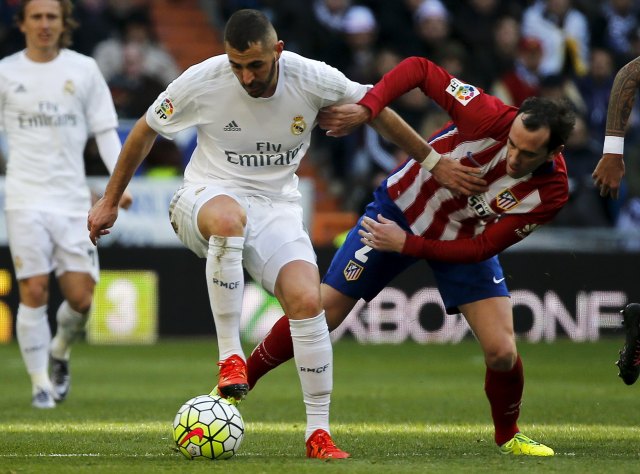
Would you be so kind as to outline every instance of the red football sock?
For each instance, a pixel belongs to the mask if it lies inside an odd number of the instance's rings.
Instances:
[[[247,376],[250,389],[252,389],[260,378],[267,373],[283,363],[291,359],[294,355],[288,317],[285,315],[276,322],[270,331],[256,348],[252,352],[250,356],[247,360]]]
[[[506,372],[495,371],[487,367],[485,381],[485,391],[491,407],[491,411],[495,429],[495,441],[499,446],[510,440],[519,430],[517,423],[519,415],[524,383],[524,379],[522,362],[519,354],[513,368]]]

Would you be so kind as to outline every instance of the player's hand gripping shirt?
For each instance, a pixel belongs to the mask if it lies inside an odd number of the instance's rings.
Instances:
[[[339,71],[325,64],[285,51],[279,59],[278,84],[273,96],[266,98],[254,98],[247,94],[233,73],[226,55],[216,56],[190,68],[173,82],[147,111],[146,120],[153,129],[171,139],[179,132],[191,126],[196,126],[198,143],[185,172],[185,184],[216,184],[242,195],[255,194],[286,200],[297,200],[300,196],[297,189],[298,179],[295,173],[308,147],[318,111],[324,107],[338,103],[357,102],[369,88],[349,80]]]
[[[86,182],[83,153],[89,135],[116,128],[119,123],[108,87],[93,59],[64,48],[53,61],[44,63],[32,62],[22,51],[0,60],[0,127],[6,133],[9,149],[6,183],[6,209],[33,209],[70,215],[85,215],[90,207],[90,194]]]
[[[559,154],[554,161],[544,164],[529,175],[516,179],[509,177],[506,170],[507,138],[518,109],[506,105],[496,98],[471,85],[463,83],[427,59],[414,57],[407,59],[387,74],[360,102],[371,110],[374,119],[382,108],[407,91],[418,87],[446,111],[453,120],[430,139],[430,145],[441,154],[461,161],[464,165],[481,168],[490,189],[484,193],[468,197],[456,194],[439,185],[432,175],[411,159],[388,177],[385,183],[389,197],[404,214],[414,235],[408,235],[402,253],[418,257],[454,262],[476,262],[491,257],[524,238],[539,226],[550,221],[568,200],[568,187],[565,161]]]

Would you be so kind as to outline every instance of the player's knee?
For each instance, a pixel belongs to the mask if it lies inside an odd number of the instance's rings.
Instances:
[[[92,304],[93,297],[92,293],[88,292],[76,293],[78,294],[69,295],[67,301],[72,310],[82,314],[86,314],[90,311]]]
[[[244,233],[244,224],[242,219],[232,216],[226,216],[201,224],[201,232],[205,235],[216,235],[224,237],[235,236],[242,236]]]
[[[197,220],[199,229],[202,235],[207,238],[212,235],[216,235],[225,237],[232,236],[243,236],[247,220],[246,212],[233,200],[233,205],[226,205],[215,206],[210,202],[204,205],[198,214]]]
[[[288,298],[286,305],[289,308],[285,311],[290,318],[297,319],[318,315],[322,310],[322,308],[319,295],[313,292],[301,292],[292,298]]]
[[[20,286],[20,290],[21,300],[27,303],[31,306],[38,307],[47,304],[49,294],[48,289],[48,282],[45,280],[37,278],[32,278],[21,281]]]
[[[497,347],[487,351],[485,354],[485,363],[490,369],[498,371],[507,371],[511,369],[516,361],[517,355],[515,348],[506,346],[502,347]]]

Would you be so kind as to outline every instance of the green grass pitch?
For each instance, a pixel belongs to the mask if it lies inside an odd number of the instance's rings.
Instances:
[[[210,391],[217,376],[215,341],[208,339],[163,341],[153,346],[91,346],[83,343],[74,348],[72,363],[73,384],[69,399],[52,411],[37,410],[30,407],[30,387],[16,344],[0,346],[0,473],[185,473],[216,472],[267,473],[346,472],[350,473],[467,472],[617,472],[638,472],[640,466],[640,384],[628,387],[620,381],[614,364],[622,338],[591,343],[519,344],[527,377],[520,426],[524,433],[554,448],[557,456],[548,459],[500,456],[494,443],[489,408],[483,390],[484,366],[478,345],[470,340],[457,345],[418,345],[414,344],[366,346],[343,340],[335,345],[334,391],[332,401],[332,433],[339,446],[352,453],[352,460],[323,462],[304,458],[304,410],[299,384],[291,361],[261,380],[240,408],[247,429],[240,453],[229,461],[188,461],[175,450],[170,430],[175,411],[189,398]]]

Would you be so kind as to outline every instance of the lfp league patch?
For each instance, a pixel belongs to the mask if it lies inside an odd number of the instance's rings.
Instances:
[[[167,120],[174,112],[174,106],[169,97],[165,97],[155,108],[155,112],[158,117],[163,120]]]
[[[446,89],[446,92],[455,98],[459,102],[465,107],[471,100],[480,95],[480,91],[476,87],[472,85],[463,83],[456,78],[452,78],[449,84]]]

